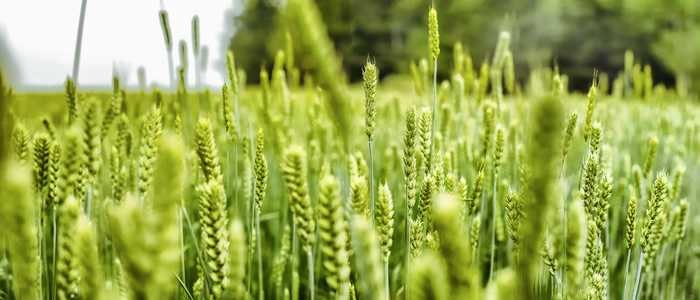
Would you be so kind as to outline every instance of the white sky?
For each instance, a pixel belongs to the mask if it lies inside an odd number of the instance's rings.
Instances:
[[[166,53],[158,17],[160,0],[88,0],[85,24],[80,70],[80,85],[110,85],[113,63],[120,69],[128,70],[128,81],[130,85],[137,85],[136,69],[140,66],[145,66],[148,85],[155,82],[160,86],[168,86],[168,71]],[[21,85],[60,85],[71,72],[81,0],[0,0],[0,29],[5,31],[11,51],[21,70]],[[221,60],[221,38],[224,27],[224,12],[235,2],[231,0],[163,0],[169,15],[174,44],[174,60],[176,67],[178,63],[177,42],[182,39],[188,42],[189,65],[193,65],[191,42],[191,19],[196,13],[200,19],[201,45],[209,46],[209,66],[206,80],[208,84],[219,85],[223,78],[213,64]],[[194,84],[194,74],[190,66],[189,82]]]

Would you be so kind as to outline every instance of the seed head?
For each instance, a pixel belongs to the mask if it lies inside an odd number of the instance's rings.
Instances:
[[[375,102],[377,85],[378,71],[374,63],[368,60],[363,70],[363,78],[364,82],[363,86],[365,95],[365,131],[367,136],[371,141],[375,127],[376,111]]]
[[[429,44],[431,57],[433,61],[436,61],[440,53],[440,44],[439,29],[437,12],[434,6],[430,8],[428,16],[428,24]]]

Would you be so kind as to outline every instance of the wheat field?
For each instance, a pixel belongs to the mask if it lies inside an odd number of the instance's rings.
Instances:
[[[287,47],[279,51],[273,65],[260,69],[260,84],[247,84],[245,72],[237,67],[235,53],[229,52],[226,61],[227,78],[224,86],[206,89],[186,83],[186,62],[171,70],[177,80],[176,89],[127,88],[114,76],[112,91],[83,90],[69,77],[62,92],[14,92],[9,82],[0,81],[0,299],[700,299],[700,219],[697,208],[700,142],[700,109],[697,102],[651,81],[650,70],[630,52],[625,53],[626,69],[614,78],[592,74],[588,93],[568,91],[567,76],[551,68],[536,69],[525,82],[516,80],[509,32],[500,33],[492,58],[476,64],[459,43],[451,53],[440,53],[439,23],[434,8],[426,13],[426,58],[406,62],[411,72],[394,80],[378,81],[381,67],[368,58],[361,83],[348,85],[312,0],[289,0]],[[303,51],[318,63],[315,70],[301,71],[294,61],[294,51]],[[161,14],[166,47],[172,51],[166,12]],[[454,65],[437,65],[440,55],[454,55]],[[437,78],[437,69],[449,70],[449,78]]]

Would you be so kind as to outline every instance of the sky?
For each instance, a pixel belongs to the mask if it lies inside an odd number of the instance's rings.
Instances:
[[[209,63],[206,84],[220,85],[224,80],[214,63],[221,62],[222,47],[221,43],[225,24],[224,10],[231,8],[233,0],[165,0],[161,1],[153,0],[88,0],[85,21],[79,79],[80,85],[110,85],[113,67],[121,71],[121,77],[127,79],[129,85],[137,85],[136,69],[141,65],[145,68],[148,85],[167,86],[169,81],[166,52],[157,13],[162,5],[168,10],[174,44],[174,62],[178,63],[177,41],[184,39],[188,44],[189,62],[193,64],[191,44],[191,19],[196,14],[200,17],[201,44],[209,46]],[[0,0],[0,31],[4,32],[12,55],[20,70],[21,76],[17,85],[24,86],[61,85],[72,71],[72,66],[81,0]],[[189,77],[192,85],[195,78],[191,67]]]

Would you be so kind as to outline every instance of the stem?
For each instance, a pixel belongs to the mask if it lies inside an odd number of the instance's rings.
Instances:
[[[623,299],[627,298],[626,297],[627,289],[628,275],[630,263],[631,251],[631,247],[627,252],[626,258],[625,273],[623,289]]]
[[[257,240],[256,238],[257,246],[257,255],[258,263],[257,265],[258,269],[259,299],[264,299],[264,285],[262,271],[263,271],[262,262],[261,234],[260,229],[260,213],[261,209],[258,207],[256,210],[256,228]]]
[[[493,276],[494,266],[496,235],[496,216],[497,216],[496,212],[497,208],[496,204],[497,198],[497,186],[498,174],[498,170],[494,170],[493,181],[492,186],[493,186],[492,209],[493,209],[492,216],[492,225],[491,244],[490,259],[489,276],[488,281],[492,281],[491,280]]]
[[[255,181],[254,179],[250,179],[253,184],[250,185],[250,190],[246,192],[250,192],[250,198],[247,204],[246,213],[247,217],[250,221],[250,231],[249,235],[251,242],[255,236],[256,232],[256,228],[255,226],[256,222],[255,215],[255,208],[252,204],[255,202],[254,195],[254,188]],[[252,251],[248,251],[248,269],[250,273],[253,270],[254,250]],[[251,275],[248,283],[249,291],[252,286],[253,277],[251,273]],[[241,180],[248,180],[246,177]],[[247,164],[244,166],[249,167]],[[252,247],[248,250],[253,249]]]
[[[51,293],[51,299],[56,299],[56,276],[57,258],[56,260],[57,254],[57,236],[58,232],[57,221],[57,216],[56,212],[57,208],[54,204],[52,211],[52,239],[53,267]]]
[[[374,220],[375,210],[375,203],[374,180],[374,171],[373,146],[372,148],[373,141],[371,137],[369,137],[368,140],[369,163],[370,182],[369,190],[370,188],[370,198],[371,224],[374,224],[375,218]]]
[[[664,297],[657,297],[657,293],[661,293],[661,288],[657,288],[657,283],[661,284],[660,283],[664,276],[662,270],[663,272],[663,265],[665,254],[667,249],[666,245],[662,245],[661,254],[656,257],[655,262],[655,268],[654,274],[651,279],[652,298],[657,299],[661,299]]]
[[[679,240],[676,245],[675,258],[674,256],[673,270],[671,282],[671,290],[670,288],[671,295],[670,299],[673,299],[675,295],[675,289],[676,279],[678,260],[679,260],[680,248],[682,240]]]
[[[404,280],[404,287],[403,287],[405,295],[405,299],[407,300],[409,299],[409,295],[407,287],[408,283],[409,266],[410,252],[410,212],[408,194],[408,188],[406,188],[405,211],[406,214],[405,219],[405,232],[406,244],[405,253]]]
[[[292,256],[291,260],[292,268],[291,266],[292,274],[292,286],[291,288],[292,292],[291,297],[292,295],[292,300],[298,300],[298,289],[299,281],[297,277],[298,275],[298,240],[296,234],[296,224],[292,221]]]
[[[639,261],[638,262],[636,275],[635,286],[633,297],[634,300],[638,299],[638,295],[640,288],[640,284],[643,284],[642,279],[643,275],[641,271],[642,271],[642,265],[643,261],[644,253],[643,251],[640,251]]]
[[[561,299],[564,299],[566,294],[566,268],[568,259],[567,250],[568,226],[568,205],[567,201],[568,188],[565,176],[566,168],[566,155],[562,159],[562,164],[560,172],[560,182],[563,193],[562,203],[561,210],[561,216],[563,220],[563,249],[564,247],[563,256],[563,266],[560,271],[561,279]]]
[[[179,209],[178,217],[177,221],[179,229],[178,232],[178,237],[180,244],[180,253],[181,267],[182,281],[187,283],[186,278],[185,254],[184,237],[184,228],[182,220],[183,218],[183,211]],[[181,206],[183,205],[182,203]]]
[[[38,213],[40,219],[38,231],[38,237],[40,244],[41,249],[40,250],[40,256],[42,267],[44,270],[42,278],[42,282],[40,282],[40,287],[41,285],[43,291],[44,282],[48,288],[49,284],[48,261],[47,247],[47,243],[44,230],[45,225],[45,220],[43,210],[42,208]],[[40,196],[38,201],[42,201]]]
[[[169,73],[169,77],[171,89],[175,89],[176,87],[176,82],[174,72],[174,67],[172,49],[167,49],[167,54]]]
[[[310,300],[314,300],[315,298],[315,290],[314,273],[314,269],[313,254],[311,249],[309,249],[305,252],[307,252],[307,258],[309,277],[308,279],[309,283],[309,290]]]
[[[74,56],[72,76],[76,87],[78,84],[79,70],[81,53],[84,24],[86,10],[87,0],[82,0],[79,21],[78,30],[77,34],[75,47],[74,52]]]
[[[432,110],[432,121],[430,141],[430,157],[426,158],[424,163],[427,163],[427,166],[430,166],[430,162],[434,155],[434,151],[435,129],[438,123],[437,107],[437,57],[434,61],[433,80],[433,87]]]
[[[249,295],[253,295],[251,288],[253,279],[252,273],[251,275],[250,272],[252,272],[253,258],[251,254],[250,248],[249,248],[246,254],[247,258],[247,265],[246,270],[248,271],[250,276],[246,276],[247,278],[247,290]],[[252,242],[252,240],[254,237],[254,233],[255,229],[253,224],[255,223],[252,219],[251,222],[249,230],[248,240]]]
[[[388,256],[385,260],[384,269],[385,289],[385,291],[386,299],[390,299],[390,291],[389,272],[389,263]]]
[[[195,87],[198,91],[200,89],[201,85],[200,69],[199,62],[199,56],[197,52],[195,52],[194,54],[193,52],[194,60],[195,82]]]

